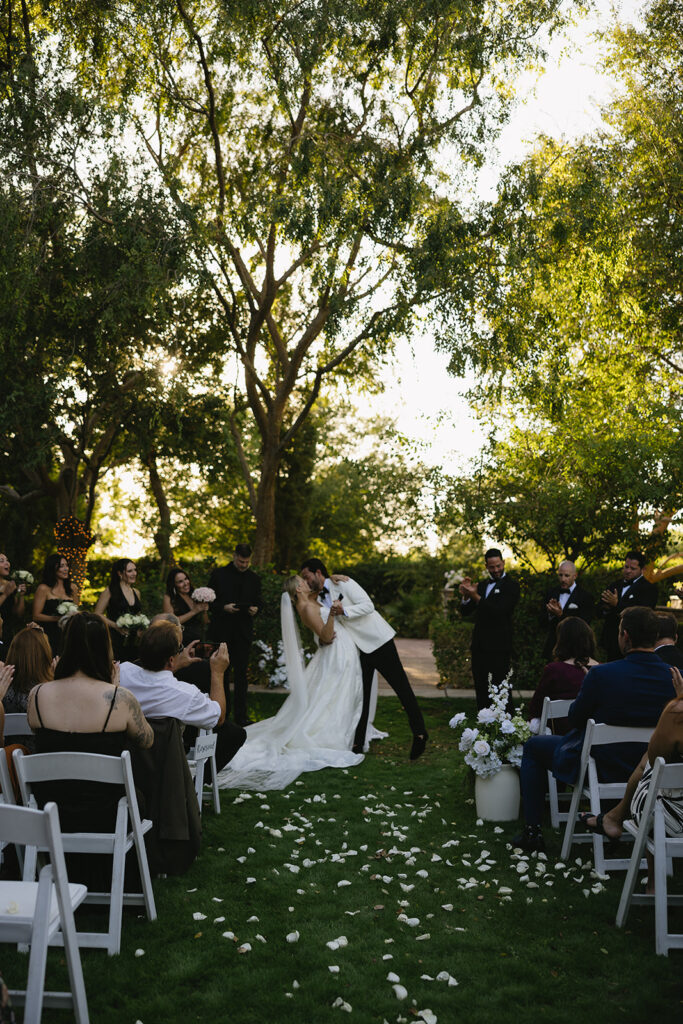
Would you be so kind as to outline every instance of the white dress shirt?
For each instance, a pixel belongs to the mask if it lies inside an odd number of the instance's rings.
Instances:
[[[170,670],[151,671],[131,662],[123,662],[120,667],[120,683],[132,692],[137,699],[146,718],[175,718],[183,723],[201,728],[211,729],[215,727],[220,717],[221,711],[220,705],[211,699],[192,684],[177,679]]]

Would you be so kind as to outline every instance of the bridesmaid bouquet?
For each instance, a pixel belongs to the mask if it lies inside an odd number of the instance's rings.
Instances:
[[[57,605],[56,612],[60,617],[58,625],[61,629],[65,628],[68,621],[73,615],[78,613],[78,607],[75,603],[68,600],[64,600]]]
[[[142,613],[137,614],[125,613],[116,620],[116,626],[121,629],[131,632],[135,632],[146,629],[150,625],[150,620]]]
[[[27,587],[33,585],[34,581],[33,575],[29,572],[25,570],[15,570],[10,574],[10,578],[18,584],[25,584]]]
[[[506,764],[520,766],[523,744],[531,735],[529,725],[519,711],[512,715],[506,709],[508,694],[508,683],[504,680],[499,686],[489,685],[489,695],[492,701],[491,706],[479,710],[475,727],[466,726],[466,716],[464,712],[457,713],[449,722],[451,728],[460,729],[459,750],[464,753],[464,761],[478,775],[485,778],[494,775]]]
[[[200,587],[195,589],[191,595],[192,600],[198,603],[204,603],[211,604],[216,598],[216,593],[212,588],[206,587]]]

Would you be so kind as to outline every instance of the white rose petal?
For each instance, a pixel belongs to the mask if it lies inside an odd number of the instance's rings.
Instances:
[[[256,882],[256,878],[254,877],[248,877],[246,880],[246,884],[253,884]]]
[[[235,933],[231,931],[227,931],[222,933],[222,937],[229,939],[234,939],[235,937]]]
[[[449,912],[453,910],[453,905],[451,904],[446,904],[441,906],[441,910],[442,909]]]
[[[194,912],[192,916],[194,920],[199,921],[207,919],[205,918],[208,916],[200,912]]]
[[[421,869],[416,872],[416,876],[423,878],[427,878],[429,873],[425,869]]]
[[[393,983],[397,983],[400,982],[400,977],[394,972],[389,972],[386,977],[386,980]]]
[[[286,939],[287,943],[295,943],[299,941],[300,935],[299,931],[294,931],[287,934]]]
[[[141,948],[137,948],[134,953],[135,957],[141,957],[145,955],[145,950]]]
[[[437,1024],[437,1017],[431,1009],[423,1009],[418,1011],[418,1018],[422,1018],[425,1024]]]
[[[260,921],[259,920],[259,919],[256,915],[252,915],[247,921],[247,923],[251,923]]]
[[[226,920],[224,916],[220,916],[213,919],[213,923],[222,923]]]
[[[402,1000],[406,999],[408,994],[407,989],[403,986],[399,984],[394,984],[392,987],[397,999]]]
[[[252,948],[250,943],[246,942],[236,949],[238,953],[243,954],[249,952]]]
[[[338,888],[350,886],[352,884],[349,880],[341,879],[337,884]]]
[[[330,973],[337,974],[341,971],[338,965],[328,965],[328,970]]]
[[[416,941],[422,941],[429,940],[431,937],[430,933],[425,933],[416,937]]]

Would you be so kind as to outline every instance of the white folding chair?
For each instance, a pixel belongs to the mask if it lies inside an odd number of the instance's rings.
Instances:
[[[5,738],[14,737],[33,736],[33,731],[29,725],[26,713],[10,713],[5,715],[5,725],[4,732]],[[11,805],[17,804],[12,783],[10,770],[6,756],[1,756],[0,761],[0,787],[2,791],[2,802]],[[17,845],[16,850],[20,868],[23,870],[23,847]],[[3,853],[6,843],[0,840],[0,863],[3,858]]]
[[[14,757],[24,805],[35,804],[32,786],[36,783],[58,780],[86,780],[123,786],[125,791],[118,804],[115,829],[110,833],[78,832],[62,834],[64,852],[92,853],[113,855],[111,892],[89,892],[85,902],[110,906],[108,932],[77,932],[78,942],[82,947],[107,949],[110,956],[120,952],[123,905],[145,906],[148,919],[155,920],[157,915],[143,835],[153,827],[150,820],[141,821],[133,779],[130,754],[127,750],[118,757],[86,753],[62,752],[26,756],[15,750]],[[126,854],[135,847],[143,893],[124,893],[124,881]],[[24,878],[31,877],[35,871],[35,860],[27,850]]]
[[[559,829],[561,822],[566,822],[568,817],[568,811],[559,811],[560,798],[565,803],[569,802],[572,796],[568,793],[558,794],[557,782],[550,770],[547,774],[548,798],[552,829]],[[573,700],[552,700],[547,695],[544,699],[539,726],[538,735],[551,734],[552,731],[548,724],[551,720],[565,718]]]
[[[668,931],[668,906],[683,906],[683,894],[669,894],[667,885],[673,858],[683,858],[683,834],[672,836],[666,834],[665,817],[662,802],[659,798],[663,791],[677,790],[683,794],[683,764],[666,764],[660,756],[654,764],[639,826],[632,820],[624,821],[624,827],[634,838],[633,850],[621,896],[616,919],[616,927],[624,927],[631,903],[655,905],[655,942],[657,955],[667,955],[670,948],[683,948],[683,934]],[[643,854],[647,848],[654,858],[654,895],[634,892]]]
[[[624,794],[626,782],[606,783],[598,781],[597,767],[591,752],[594,747],[608,744],[623,743],[638,743],[644,746],[648,743],[654,727],[632,727],[608,725],[589,719],[586,727],[578,777],[574,787],[570,808],[567,819],[561,855],[562,860],[568,859],[572,842],[592,842],[594,868],[601,876],[611,870],[627,870],[630,858],[618,857],[606,858],[604,852],[604,836],[593,833],[575,833],[581,798],[588,799],[591,814],[598,815],[601,811],[601,800],[619,801]]]
[[[56,804],[49,802],[43,811],[6,805],[0,806],[0,833],[7,842],[45,850],[49,853],[50,863],[41,869],[38,881],[0,881],[0,941],[31,946],[26,991],[9,991],[14,1002],[25,1007],[24,1024],[39,1024],[43,1007],[70,1008],[77,1024],[89,1024],[88,1008],[73,913],[86,897],[86,886],[68,883]],[[45,992],[45,975],[48,945],[56,943],[59,936],[64,947],[70,982],[70,992]]]
[[[207,761],[210,761],[212,770],[212,795],[214,812],[218,814],[221,809],[217,775],[216,760],[215,756],[217,741],[217,735],[213,730],[199,729],[197,735],[194,747],[188,752],[188,765],[194,780],[200,815],[202,811],[205,767]]]
[[[5,737],[26,736],[33,736],[33,731],[29,725],[26,713],[7,713],[5,717],[4,733]]]

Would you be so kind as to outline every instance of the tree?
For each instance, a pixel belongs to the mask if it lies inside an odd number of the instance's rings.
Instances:
[[[250,0],[235,3],[158,0],[149,4],[125,3],[84,10],[85,30],[76,3],[69,28],[80,48],[79,74],[96,65],[102,74],[91,90],[108,96],[119,110],[123,101],[164,187],[191,231],[197,265],[209,285],[212,301],[202,328],[215,340],[236,381],[230,421],[255,522],[255,562],[265,564],[272,556],[276,539],[275,506],[279,468],[330,379],[370,386],[395,337],[412,331],[419,317],[437,310],[437,299],[456,308],[471,286],[482,222],[457,193],[462,165],[477,165],[507,112],[512,76],[540,51],[539,30],[553,31],[563,21],[565,6],[554,0],[486,2],[473,8],[454,0],[376,3]],[[246,408],[260,437],[256,457],[251,457],[240,425]]]
[[[617,29],[611,37],[613,66],[621,72],[624,91],[605,113],[608,128],[569,147],[546,139],[522,165],[507,171],[495,206],[486,272],[480,276],[468,323],[473,339],[469,355],[485,373],[473,400],[496,391],[513,408],[516,425],[493,439],[476,479],[458,481],[455,492],[470,524],[496,532],[522,553],[532,541],[551,559],[564,555],[596,561],[623,544],[639,542],[654,556],[665,547],[667,530],[683,505],[683,451],[680,434],[683,304],[680,288],[680,266],[683,238],[683,123],[679,101],[681,78],[679,45],[683,14],[679,4],[665,0],[649,5],[643,30]]]

